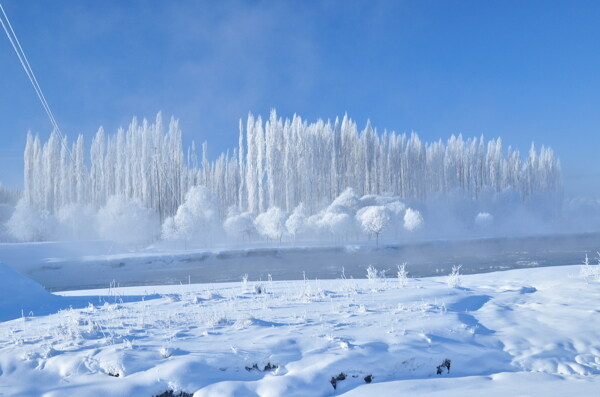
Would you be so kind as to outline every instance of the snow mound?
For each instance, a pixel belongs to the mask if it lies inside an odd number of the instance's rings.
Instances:
[[[52,294],[48,292],[39,284],[18,272],[8,265],[0,261],[0,321],[6,321],[25,316],[46,314],[58,308],[60,303],[63,298]]]

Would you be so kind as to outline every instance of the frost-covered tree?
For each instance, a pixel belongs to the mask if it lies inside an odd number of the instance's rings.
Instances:
[[[203,244],[207,244],[219,236],[220,230],[217,201],[213,194],[207,189],[201,186],[195,186],[189,190],[182,205],[178,208],[175,215],[166,219],[163,225],[163,238],[167,239],[184,241],[186,243]]]
[[[286,218],[286,213],[277,207],[271,207],[265,212],[258,215],[254,222],[257,231],[260,235],[272,240],[280,241],[286,232],[285,224]]]
[[[361,204],[359,196],[356,193],[353,188],[346,188],[339,196],[334,199],[328,207],[328,211],[333,212],[338,212],[353,213],[357,211]]]
[[[389,227],[393,232],[396,239],[403,228],[404,224],[404,217],[406,208],[405,204],[396,198],[390,198],[391,200],[384,204],[384,205],[387,210],[390,217],[390,223]]]
[[[306,226],[307,218],[304,206],[301,202],[292,212],[288,218],[285,223],[286,230],[289,235],[295,238],[302,235],[306,230]]]
[[[11,217],[7,223],[7,227],[8,231],[12,236],[21,241],[46,241],[52,238],[55,232],[56,226],[56,221],[52,215],[47,211],[38,209],[28,203],[26,199],[20,199]]]
[[[94,239],[98,237],[95,225],[96,223],[96,212],[92,206],[80,204],[67,204],[60,209],[56,215],[57,225],[57,237],[61,239],[72,239],[77,240]]]
[[[423,217],[419,211],[411,208],[407,208],[403,218],[404,222],[404,228],[408,231],[412,232],[423,227],[424,223]]]
[[[354,230],[354,219],[351,214],[344,212],[339,212],[325,211],[317,215],[317,227],[334,237],[336,240],[352,234]]]
[[[376,238],[376,243],[378,246],[379,237],[382,231],[388,226],[390,219],[389,213],[385,206],[368,206],[360,209],[356,214],[356,218],[365,232],[374,234]]]
[[[232,211],[225,221],[223,225],[225,231],[228,236],[232,238],[238,239],[245,238],[250,242],[252,235],[256,233],[256,228],[254,224],[254,216],[252,213],[248,212],[239,213],[238,211]]]
[[[149,243],[159,236],[160,225],[158,214],[153,210],[144,206],[139,200],[126,198],[121,196],[111,196],[104,207],[99,210],[97,216],[98,231],[101,238],[128,244],[137,245]]]
[[[501,138],[486,141],[482,136],[470,138],[452,135],[445,141],[423,142],[416,133],[401,134],[391,131],[380,132],[368,121],[362,130],[347,115],[332,122],[321,120],[310,123],[296,115],[289,119],[281,119],[273,109],[267,121],[250,114],[244,123],[241,119],[237,148],[209,158],[208,142],[202,144],[200,162],[195,143],[184,150],[178,120],[172,118],[166,125],[160,112],[153,122],[134,118],[128,126],[110,135],[100,128],[91,142],[87,159],[82,135],[70,142],[53,132],[45,143],[37,136],[28,133],[24,154],[24,198],[33,208],[53,214],[69,204],[92,205],[96,211],[105,205],[110,197],[116,195],[141,202],[146,207],[155,210],[166,226],[175,224],[164,220],[175,216],[190,189],[201,185],[216,197],[216,215],[221,226],[227,217],[225,209],[235,205],[241,212],[261,213],[275,206],[289,213],[302,202],[307,220],[326,209],[331,213],[345,213],[352,217],[360,207],[387,205],[392,198],[404,202],[424,202],[433,197],[442,197],[460,191],[477,201],[491,194],[501,196],[510,190],[522,202],[537,200],[544,196],[551,205],[550,212],[559,209],[562,186],[560,162],[550,148],[533,146],[523,155],[512,147],[504,148]],[[342,206],[345,210],[332,210]]]

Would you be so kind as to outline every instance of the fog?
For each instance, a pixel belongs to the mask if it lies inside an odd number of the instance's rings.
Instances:
[[[111,284],[125,286],[139,285],[232,282],[240,281],[245,274],[250,281],[267,282],[271,276],[272,280],[358,278],[366,278],[366,268],[370,265],[385,273],[386,277],[396,277],[397,266],[405,263],[411,277],[423,277],[449,274],[453,265],[461,265],[461,273],[468,274],[531,267],[581,264],[587,253],[593,259],[600,242],[600,233],[587,234],[478,239],[457,241],[435,241],[416,243],[382,245],[378,247],[359,245],[263,248],[179,251],[151,248],[134,253],[122,247],[106,242],[11,244],[0,244],[0,257],[50,290],[61,290],[91,288],[104,288]]]

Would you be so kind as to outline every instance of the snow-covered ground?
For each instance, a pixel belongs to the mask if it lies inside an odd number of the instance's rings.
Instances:
[[[464,276],[450,283],[447,277],[408,280],[405,286],[398,278],[351,279],[315,280],[308,273],[306,281],[254,281],[214,284],[119,288],[66,292],[51,296],[3,264],[1,285],[19,285],[36,296],[29,301],[23,293],[24,317],[13,314],[21,312],[19,300],[0,304],[5,321],[0,324],[0,396],[154,396],[170,390],[198,396],[395,396],[399,395],[456,396],[475,395],[498,396],[597,396],[600,377],[600,318],[598,273],[582,277],[579,266],[537,268]],[[61,312],[43,316],[30,316],[28,312],[45,313],[49,305]]]

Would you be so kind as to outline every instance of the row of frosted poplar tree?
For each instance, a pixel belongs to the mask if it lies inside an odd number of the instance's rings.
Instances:
[[[424,142],[414,133],[408,135],[385,131],[379,134],[369,123],[360,131],[355,122],[346,116],[333,122],[320,120],[310,124],[295,114],[291,119],[280,119],[273,110],[268,121],[250,114],[244,124],[240,119],[239,147],[209,162],[206,142],[199,155],[194,144],[184,150],[178,121],[172,118],[166,130],[160,112],[153,123],[133,119],[127,129],[119,129],[115,135],[107,135],[101,127],[91,142],[88,159],[85,155],[85,144],[81,134],[73,144],[53,133],[44,144],[38,136],[28,135],[24,156],[25,170],[24,196],[29,204],[52,213],[69,204],[90,204],[97,208],[103,206],[109,197],[116,195],[141,201],[144,205],[157,211],[163,219],[174,214],[191,186],[200,185],[207,187],[219,200],[222,219],[231,205],[240,210],[261,213],[273,206],[290,211],[302,202],[309,213],[314,213],[330,202],[346,188],[351,186],[359,195],[374,194],[399,196],[406,199],[426,200],[428,196],[461,189],[475,199],[485,189],[499,192],[511,187],[524,199],[533,195],[560,192],[562,184],[560,164],[551,149],[543,146],[538,152],[533,145],[525,157],[509,146],[504,152],[500,138],[486,142],[483,137],[465,139],[461,136],[452,136],[446,141]]]

